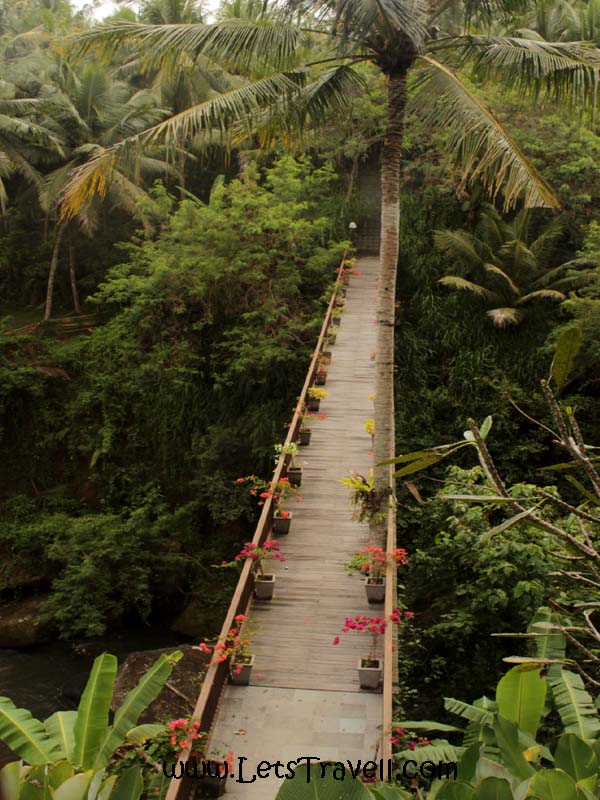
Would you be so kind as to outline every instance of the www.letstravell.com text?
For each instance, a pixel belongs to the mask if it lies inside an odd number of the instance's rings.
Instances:
[[[187,761],[163,762],[162,766],[164,775],[168,778],[182,779],[184,777],[201,780],[207,778],[224,780],[228,778],[238,783],[245,784],[253,783],[258,780],[274,777],[280,779],[291,779],[295,777],[297,766],[306,765],[306,781],[323,779],[329,776],[341,781],[348,778],[387,782],[394,780],[411,779],[418,775],[428,779],[457,779],[457,763],[407,760],[398,765],[389,760],[345,761],[321,761],[318,756],[301,756],[294,760],[270,762],[265,760],[253,765],[249,764],[246,757],[238,756],[235,762],[226,763],[220,761],[191,759]]]

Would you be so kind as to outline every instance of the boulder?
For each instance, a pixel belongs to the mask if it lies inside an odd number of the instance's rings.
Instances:
[[[40,622],[38,618],[42,606],[47,599],[48,595],[35,595],[22,600],[0,605],[0,648],[14,648],[25,647],[50,641],[54,638],[52,634],[52,629],[49,624]]]
[[[128,692],[136,685],[143,674],[151,667],[161,654],[179,650],[183,652],[183,657],[174,667],[169,679],[156,699],[140,717],[139,724],[154,722],[166,722],[176,718],[188,716],[192,714],[200,689],[203,674],[207,666],[207,657],[201,650],[187,644],[174,648],[169,648],[131,652],[119,667],[115,684],[111,710],[116,711]]]

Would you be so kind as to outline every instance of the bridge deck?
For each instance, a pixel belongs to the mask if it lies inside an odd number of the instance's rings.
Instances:
[[[372,759],[379,736],[377,726],[381,724],[381,695],[360,690],[357,673],[358,658],[365,655],[369,643],[354,633],[342,634],[339,646],[332,643],[346,616],[383,614],[383,606],[368,606],[360,575],[346,575],[343,565],[370,540],[368,526],[352,520],[348,490],[338,480],[352,469],[367,475],[371,464],[371,440],[364,428],[365,420],[373,416],[373,404],[368,396],[374,391],[375,311],[376,307],[378,258],[366,257],[358,260],[359,276],[352,276],[326,385],[331,396],[321,401],[320,413],[328,414],[327,419],[315,422],[310,446],[300,449],[300,462],[303,467],[302,501],[292,507],[293,519],[289,535],[280,537],[285,563],[272,562],[277,584],[272,602],[253,600],[250,612],[255,660],[251,687],[227,687],[213,739],[212,751],[231,751],[248,758],[249,773],[261,760],[282,761],[315,754],[324,759]],[[273,800],[278,785],[270,780],[258,780],[249,786],[230,782],[226,793],[234,800]]]

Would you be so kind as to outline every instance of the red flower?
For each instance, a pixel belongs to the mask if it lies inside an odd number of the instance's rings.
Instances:
[[[336,636],[333,641],[334,646],[335,645],[339,644],[340,640],[340,637],[338,636]]]

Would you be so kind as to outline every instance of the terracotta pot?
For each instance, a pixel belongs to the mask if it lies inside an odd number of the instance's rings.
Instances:
[[[254,590],[255,598],[262,600],[271,600],[273,596],[275,583],[275,576],[271,574],[255,575]]]
[[[364,659],[359,659],[358,665],[359,683],[361,688],[374,690],[378,689],[382,675],[381,659],[376,659],[372,661],[362,658]]]

